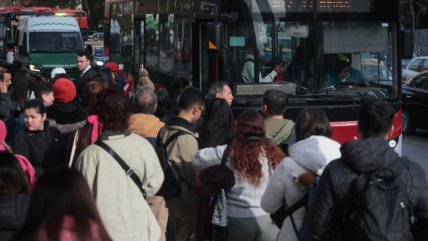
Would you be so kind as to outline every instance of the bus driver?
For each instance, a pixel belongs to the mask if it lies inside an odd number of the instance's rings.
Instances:
[[[242,69],[242,78],[245,83],[252,83],[254,80],[255,71],[254,56],[254,49],[252,48],[248,48],[247,52]],[[284,71],[284,64],[280,63],[279,62],[269,74],[264,77],[263,78],[260,72],[259,75],[259,81],[257,82],[264,83],[273,82],[274,78],[279,74],[282,74]]]

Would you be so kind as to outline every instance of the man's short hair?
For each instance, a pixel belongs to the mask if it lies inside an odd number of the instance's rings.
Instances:
[[[373,98],[367,98],[363,103],[360,108],[359,116],[358,125],[359,130],[363,138],[378,137],[382,137],[386,135],[390,129],[393,123],[395,112],[395,110],[391,103],[383,99]]]
[[[182,93],[179,98],[178,107],[179,110],[187,110],[194,106],[195,105],[204,105],[204,100],[201,91],[192,87],[188,87],[190,88],[186,88]]]
[[[216,94],[222,92],[225,86],[228,86],[228,83],[223,81],[220,81],[212,83],[208,91],[207,96],[208,97],[215,97]]]
[[[139,113],[153,114],[155,112],[157,104],[157,97],[155,93],[149,88],[143,87],[145,88],[138,88],[133,100],[133,104],[134,112]]]
[[[3,81],[4,79],[4,74],[7,74],[12,75],[12,72],[10,70],[6,69],[4,69],[0,67],[0,81]]]
[[[85,56],[88,60],[92,60],[92,55],[87,51],[82,51],[78,53],[79,58],[80,57],[84,57]]]
[[[49,94],[49,93],[53,92],[51,84],[47,82],[37,82],[34,86],[34,94],[37,99],[42,100],[42,96],[45,94]]]
[[[267,107],[267,112],[272,115],[279,115],[284,113],[286,109],[288,103],[288,99],[286,94],[282,91],[274,89],[270,89],[265,92],[263,96],[263,102]]]

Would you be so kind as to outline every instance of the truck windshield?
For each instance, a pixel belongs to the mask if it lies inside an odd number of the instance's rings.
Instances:
[[[31,32],[29,36],[30,36],[29,41],[30,52],[33,53],[76,53],[82,50],[82,44],[79,32],[48,32],[50,33],[42,32]]]

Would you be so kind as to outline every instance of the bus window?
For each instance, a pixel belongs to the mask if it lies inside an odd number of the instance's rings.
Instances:
[[[146,54],[146,66],[148,70],[157,70],[159,62],[158,56],[159,40],[159,15],[157,14],[147,14],[146,17],[146,33],[145,46]]]
[[[322,45],[321,50],[323,54],[319,59],[319,73],[318,78],[320,91],[331,89],[340,85],[354,85],[362,87],[392,86],[392,74],[387,65],[392,62],[393,56],[391,50],[395,44],[390,37],[394,34],[392,23],[382,22],[331,22],[327,23],[325,22],[318,28],[323,30],[323,37],[319,41]]]
[[[283,84],[282,86],[287,93],[291,94],[295,94],[297,90],[295,84],[299,84],[306,89],[308,85],[306,80],[312,78],[311,67],[311,60],[313,57],[314,46],[313,35],[310,39],[310,28],[308,23],[302,23],[279,21],[281,22],[254,22],[252,26],[246,26],[241,23],[235,25],[231,24],[232,28],[229,25],[229,48],[233,51],[228,51],[227,61],[235,63],[240,67],[237,71],[231,71],[230,81],[238,83],[243,83],[251,85],[256,85],[260,83],[278,82]],[[239,96],[239,90],[242,90],[242,95],[254,94],[254,88],[237,84],[244,88],[237,88]],[[275,73],[274,68],[280,64],[283,72]],[[263,93],[264,89],[258,86],[257,93]],[[246,69],[250,62],[252,62],[252,70]],[[251,78],[245,73],[250,71]],[[256,38],[251,38],[252,31]],[[272,88],[267,85],[263,86],[267,88]],[[246,92],[247,89],[252,93]]]
[[[189,78],[187,77],[192,75],[192,35],[191,20],[179,18],[176,24],[176,59],[175,66],[177,74],[181,77]]]
[[[159,63],[160,61],[159,67],[160,71],[165,73],[169,73],[173,72],[174,64],[174,29],[175,31],[174,22],[174,14],[170,14],[168,15],[164,15],[161,20],[159,27],[160,31],[159,32],[160,36],[159,55]]]

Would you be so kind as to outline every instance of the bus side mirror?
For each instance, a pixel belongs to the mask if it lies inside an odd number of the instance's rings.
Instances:
[[[19,54],[23,56],[28,56],[28,53],[26,47],[21,45],[21,46],[18,47]]]
[[[413,32],[409,31],[401,31],[401,35],[402,43],[401,48],[402,54],[401,58],[406,59],[411,59],[413,56],[414,39],[414,35]]]

